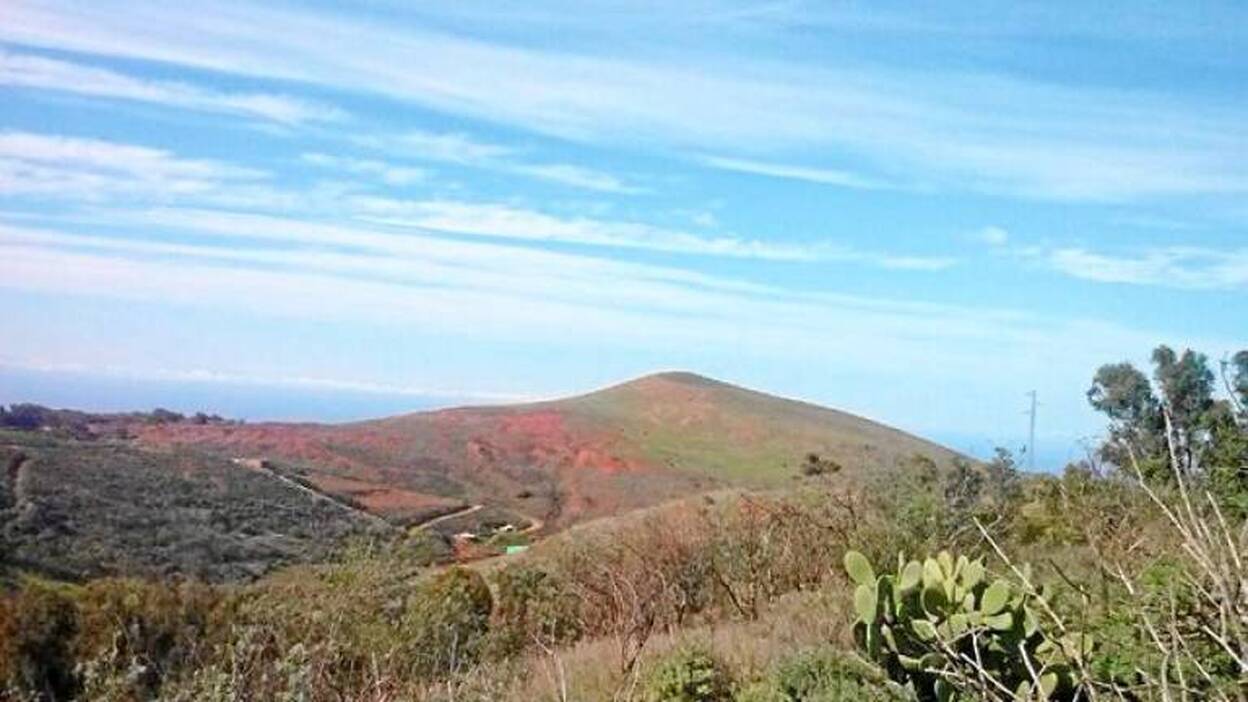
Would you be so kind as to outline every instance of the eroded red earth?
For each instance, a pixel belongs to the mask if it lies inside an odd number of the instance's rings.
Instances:
[[[137,442],[154,447],[184,446],[210,450],[232,458],[260,458],[289,464],[324,493],[347,497],[372,513],[407,523],[422,515],[461,507],[469,502],[491,500],[527,510],[537,518],[564,523],[613,511],[629,502],[608,494],[615,488],[598,477],[659,470],[629,452],[611,432],[584,428],[554,408],[485,409],[446,410],[349,425],[275,424],[215,425],[169,424],[133,426]]]

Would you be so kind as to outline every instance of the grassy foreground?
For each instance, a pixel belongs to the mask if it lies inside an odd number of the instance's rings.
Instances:
[[[0,602],[0,675],[7,699],[176,700],[760,700],[937,699],[921,688],[899,686],[855,639],[855,596],[842,564],[851,548],[888,569],[900,553],[922,556],[945,549],[985,560],[988,577],[1018,582],[995,548],[1034,566],[1030,578],[1047,589],[1046,605],[1092,641],[1081,667],[1083,698],[1165,699],[1186,687],[1194,695],[1242,699],[1242,668],[1233,648],[1202,632],[1211,614],[1203,603],[1201,565],[1185,555],[1184,534],[1165,513],[1183,500],[1173,488],[1146,489],[1125,475],[1100,475],[1084,467],[1057,477],[1020,478],[1007,463],[951,469],[920,461],[856,492],[846,492],[824,475],[786,492],[718,494],[580,527],[512,558],[483,562],[471,568],[431,566],[419,543],[360,546],[332,565],[295,566],[243,587],[101,578],[77,585],[27,579]],[[1179,645],[1195,652],[1188,658],[1175,657]]]
[[[836,465],[811,454],[798,484],[782,490],[711,493],[574,527],[515,556],[478,561],[470,567],[438,565],[434,545],[418,537],[366,539],[330,564],[289,566],[245,586],[106,578],[70,583],[22,577],[0,598],[0,698],[15,700],[300,700],[504,700],[692,702],[792,702],[830,700],[1226,700],[1248,700],[1248,350],[1223,366],[1227,398],[1218,399],[1205,356],[1157,348],[1153,382],[1127,363],[1101,367],[1087,396],[1110,420],[1109,438],[1093,457],[1058,476],[1022,476],[1007,451],[981,466],[956,459],[942,466],[923,456],[865,474],[868,481],[843,481]],[[19,455],[9,455],[4,508],[18,509],[32,486]]]

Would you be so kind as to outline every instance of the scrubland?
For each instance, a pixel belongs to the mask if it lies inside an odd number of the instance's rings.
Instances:
[[[362,538],[329,563],[290,566],[249,584],[211,585],[194,580],[96,579],[73,583],[23,577],[0,602],[0,679],[9,700],[566,700],[723,701],[1024,699],[1243,700],[1248,693],[1248,437],[1239,400],[1196,406],[1159,363],[1159,398],[1129,374],[1098,374],[1089,398],[1112,419],[1112,434],[1101,449],[1057,475],[1022,475],[1007,451],[984,464],[916,458],[851,486],[834,471],[810,471],[786,489],[720,491],[573,527],[518,555],[448,566],[425,538]]]

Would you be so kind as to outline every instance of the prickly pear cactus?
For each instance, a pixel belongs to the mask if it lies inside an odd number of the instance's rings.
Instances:
[[[853,628],[859,645],[895,682],[911,690],[921,700],[1065,700],[1075,698],[1074,665],[1090,652],[1091,642],[1083,635],[1052,637],[1043,630],[1037,606],[1044,593],[1030,594],[1004,578],[989,581],[982,559],[972,560],[944,552],[920,562],[899,556],[897,571],[877,576],[868,559],[854,550],[845,555],[845,568],[856,586],[853,601],[857,619]]]

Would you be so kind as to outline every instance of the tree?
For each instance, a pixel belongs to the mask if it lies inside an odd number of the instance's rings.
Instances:
[[[1248,351],[1241,351],[1229,362],[1228,399],[1218,399],[1215,378],[1205,355],[1188,349],[1179,354],[1163,344],[1153,351],[1154,374],[1151,382],[1146,375],[1127,362],[1102,366],[1096,373],[1087,395],[1090,405],[1110,418],[1109,437],[1100,449],[1102,459],[1118,467],[1136,466],[1150,479],[1169,480],[1174,469],[1188,476],[1200,475],[1226,487],[1238,483],[1248,490],[1247,445],[1248,420],[1241,411],[1237,413],[1233,404],[1248,387]],[[1174,467],[1170,465],[1172,449]]]
[[[39,405],[24,403],[14,403],[6,411],[0,406],[0,425],[23,430],[35,430],[45,425],[51,415],[51,411]]]
[[[956,514],[967,514],[976,506],[982,493],[984,478],[983,474],[970,463],[960,457],[953,460],[953,468],[946,478],[944,490],[947,505]]]
[[[1180,468],[1187,474],[1193,471],[1201,448],[1206,444],[1211,422],[1216,421],[1218,414],[1214,397],[1214,375],[1210,369],[1205,355],[1186,350],[1180,356],[1163,344],[1155,349],[1152,356],[1155,367],[1154,379],[1161,393],[1163,411],[1169,418],[1168,429],[1171,433]]]
[[[1001,447],[996,447],[994,456],[985,466],[989,493],[998,507],[1006,505],[1021,497],[1021,480],[1019,472],[1014,456],[1008,449]]]
[[[1119,466],[1127,466],[1131,458],[1127,454],[1127,447],[1141,454],[1140,459],[1151,465],[1153,458],[1162,454],[1164,446],[1164,419],[1159,402],[1146,375],[1127,362],[1103,365],[1095,374],[1091,388],[1086,393],[1092,407],[1108,416],[1111,421],[1108,438],[1099,451],[1102,459]]]
[[[1150,424],[1159,414],[1159,405],[1147,377],[1128,362],[1101,366],[1094,377],[1092,386],[1086,394],[1093,408],[1106,414],[1113,420],[1132,425]]]
[[[1237,353],[1228,361],[1223,362],[1223,374],[1229,373],[1227,380],[1228,389],[1241,416],[1241,420],[1248,423],[1248,349]]]

